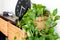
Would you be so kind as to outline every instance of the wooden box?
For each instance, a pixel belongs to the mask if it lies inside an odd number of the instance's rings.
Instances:
[[[24,32],[20,29],[9,22],[4,20],[5,19],[0,18],[0,31],[8,37],[7,40],[14,40],[15,36],[16,38],[16,40],[21,40],[22,38],[26,38],[27,36],[25,32]]]

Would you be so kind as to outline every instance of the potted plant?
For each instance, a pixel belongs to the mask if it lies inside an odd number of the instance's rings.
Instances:
[[[54,28],[57,24],[56,21],[60,19],[60,16],[55,14],[57,14],[57,9],[54,9],[52,13],[49,13],[51,12],[47,9],[46,8],[46,7],[40,4],[32,4],[33,8],[32,6],[32,9],[28,9],[27,13],[26,13],[20,21],[18,21],[17,25],[20,25],[18,27],[22,29],[27,35],[27,38],[21,38],[24,40],[57,40],[59,37],[57,33],[55,32]]]

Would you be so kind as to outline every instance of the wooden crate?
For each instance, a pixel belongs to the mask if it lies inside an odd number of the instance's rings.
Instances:
[[[24,33],[26,32],[24,32],[20,29],[17,27],[13,25],[9,22],[6,21],[1,18],[0,19],[0,31],[8,37],[8,40],[14,40],[14,37],[16,37],[16,40],[21,40],[22,38],[26,38],[28,36]]]

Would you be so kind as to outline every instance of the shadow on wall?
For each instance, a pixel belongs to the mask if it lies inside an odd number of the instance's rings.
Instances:
[[[0,40],[6,40],[6,36],[1,32],[0,33]]]

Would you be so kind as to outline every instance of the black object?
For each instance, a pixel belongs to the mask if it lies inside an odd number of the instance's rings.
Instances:
[[[13,16],[15,15],[11,12],[8,12],[4,11],[3,14],[3,16]]]
[[[4,11],[3,14],[0,15],[0,17],[7,21],[10,21],[12,24],[16,25],[18,20],[21,20],[24,14],[27,12],[28,8],[31,8],[31,4],[30,0],[18,0],[17,5],[16,3],[15,13],[17,17],[18,18],[14,18],[10,16],[15,16],[10,12],[8,12]]]
[[[0,18],[4,18],[3,19],[10,22],[14,25],[16,25],[18,18],[14,18],[10,16],[4,16],[1,14],[0,13]]]
[[[15,10],[15,13],[17,17],[19,17],[20,20],[27,11],[29,9],[27,8],[31,8],[31,4],[30,0],[18,0]]]
[[[8,14],[9,12],[4,11],[3,14],[3,16],[10,16]]]
[[[0,40],[6,40],[7,38],[1,31],[0,34]]]

